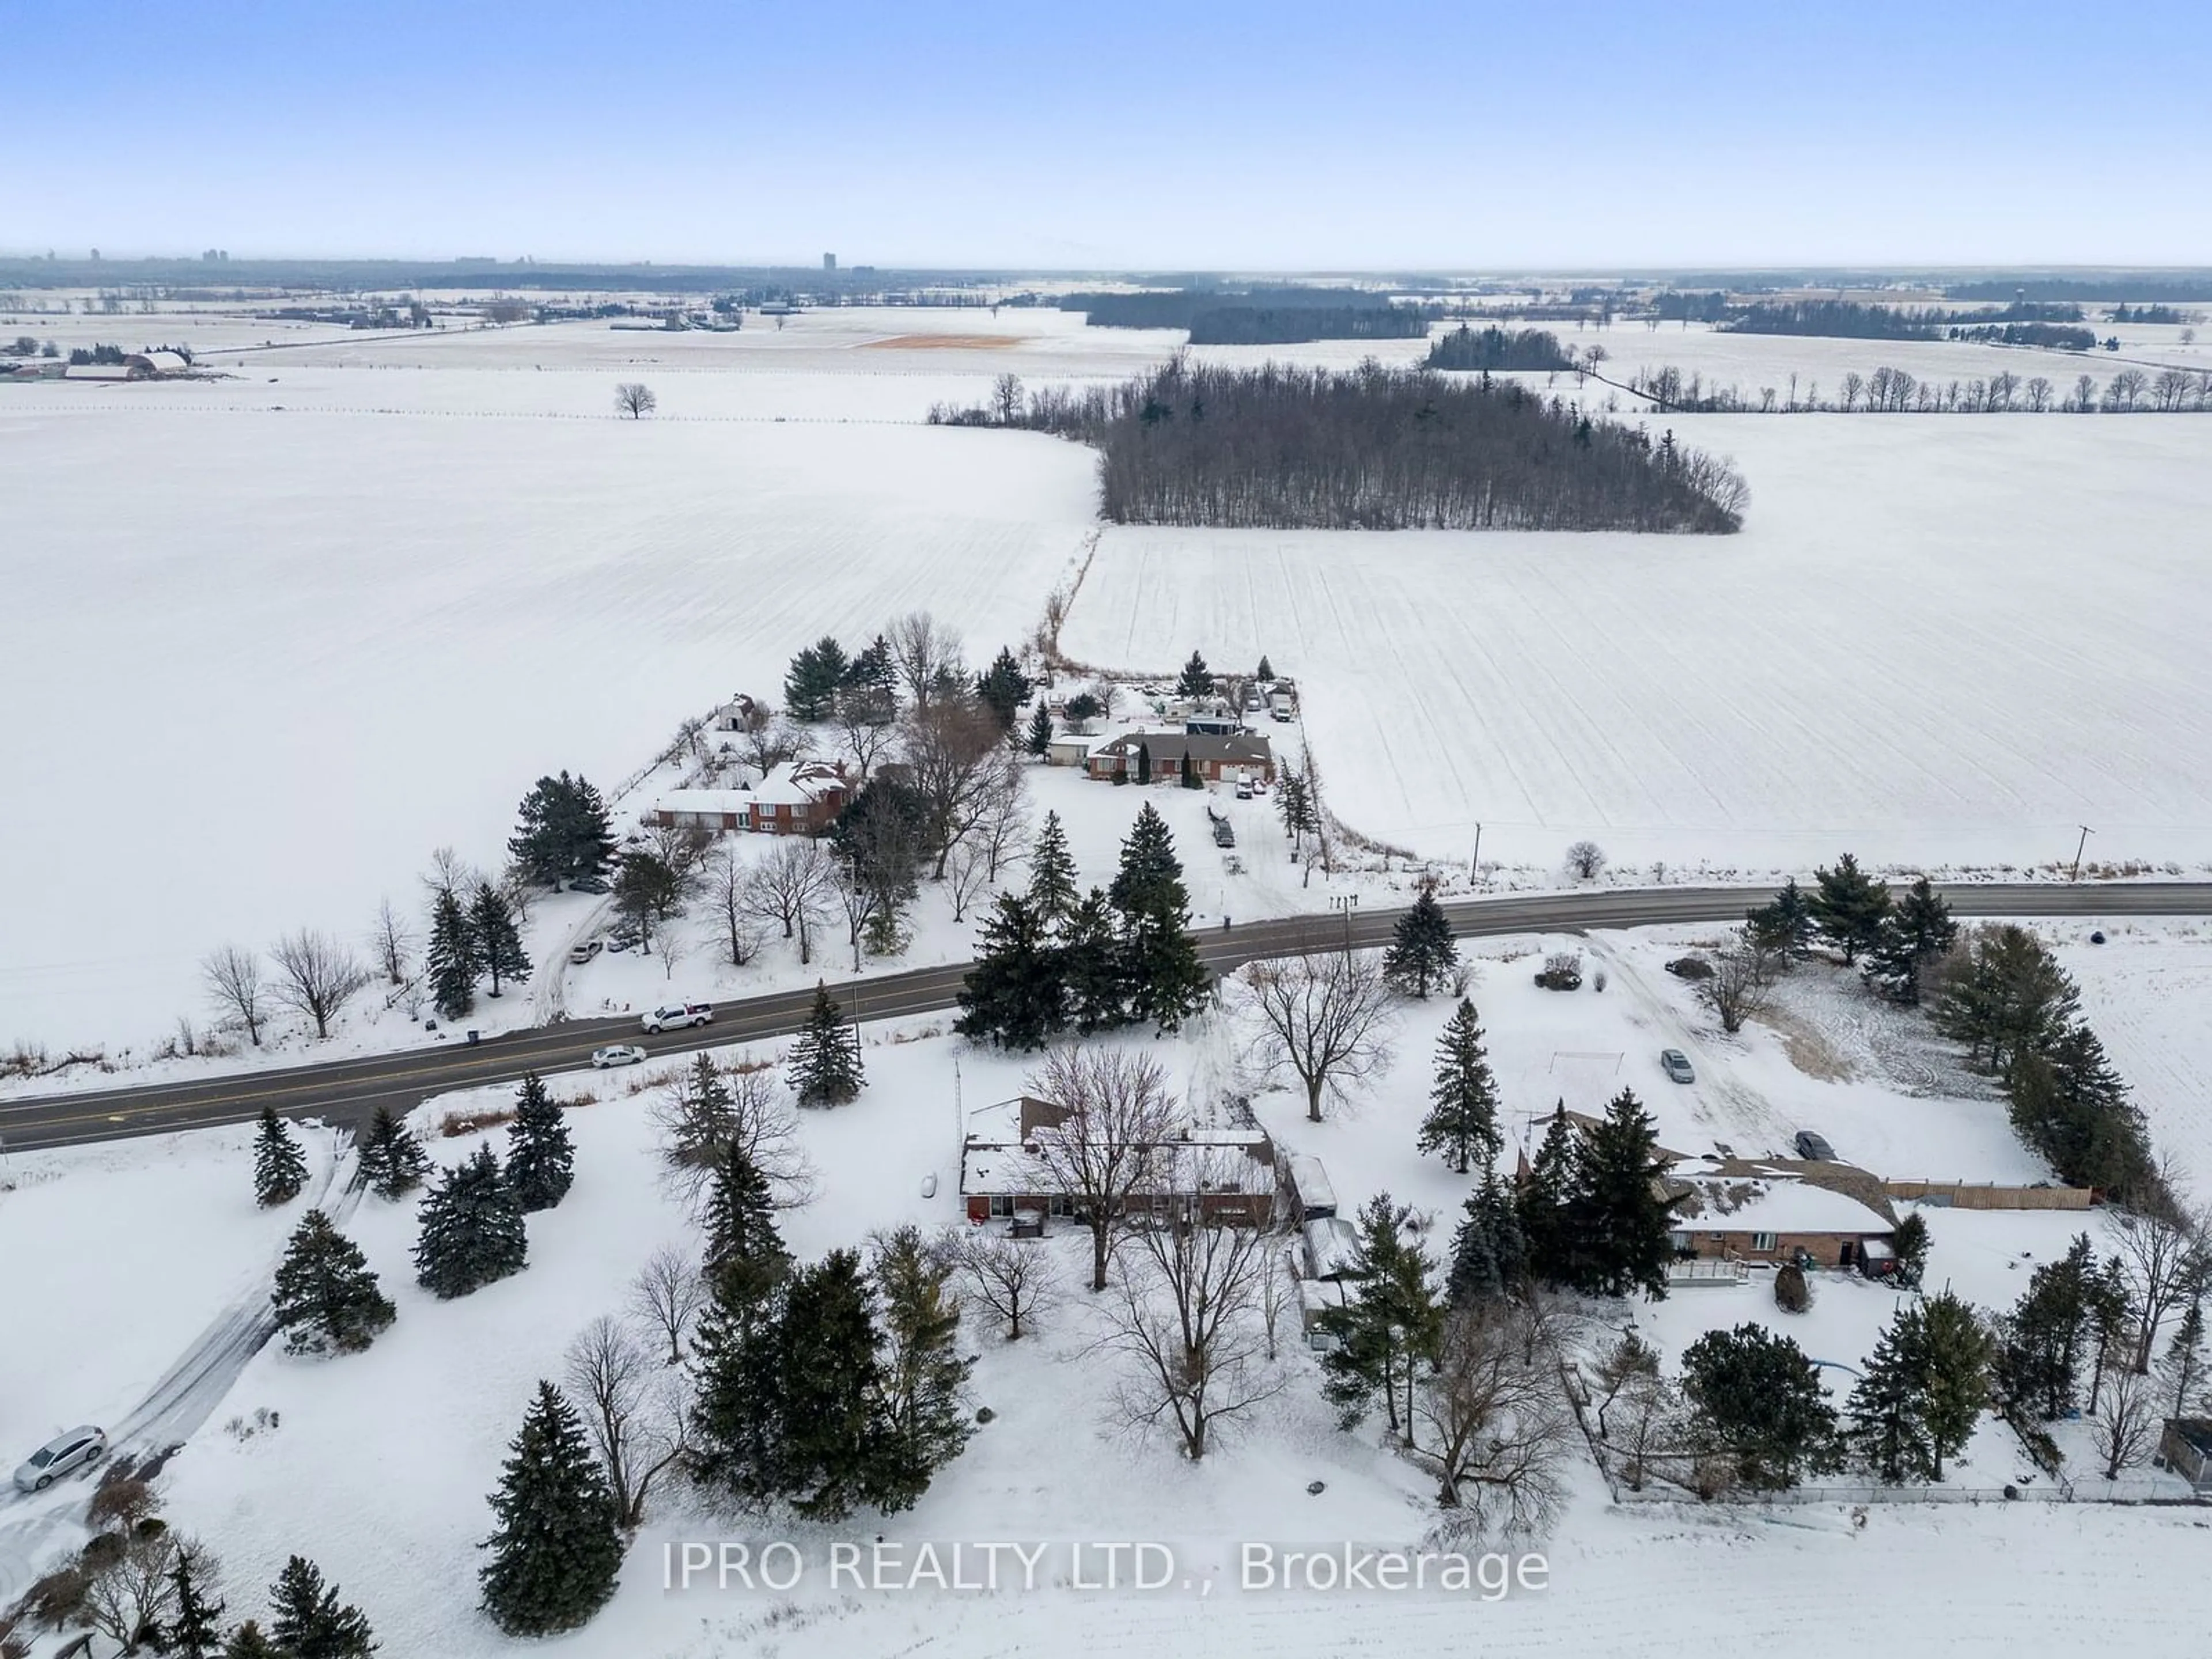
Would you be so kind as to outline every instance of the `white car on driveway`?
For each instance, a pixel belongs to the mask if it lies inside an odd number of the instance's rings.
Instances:
[[[605,1047],[593,1051],[590,1060],[593,1067],[602,1069],[643,1062],[648,1058],[646,1049],[637,1046],[624,1044]]]
[[[82,1425],[55,1437],[31,1455],[14,1473],[14,1485],[25,1492],[42,1491],[59,1478],[99,1461],[108,1449],[106,1432],[97,1426]]]

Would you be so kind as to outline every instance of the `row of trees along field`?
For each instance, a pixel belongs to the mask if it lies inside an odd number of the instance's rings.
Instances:
[[[1618,530],[1683,533],[1731,533],[1741,527],[1748,488],[1727,462],[1636,428],[1598,421],[1510,382],[1449,380],[1422,370],[1391,371],[1371,362],[1346,373],[1272,365],[1242,369],[1195,364],[1180,354],[1153,373],[1115,387],[1036,392],[1024,408],[932,413],[938,422],[1017,425],[1077,439],[1101,449],[1102,509],[1113,522],[1280,528]]]
[[[1707,382],[1698,374],[1665,366],[1636,371],[1626,384],[1667,412],[1778,413],[2173,413],[2212,411],[2212,370],[2123,368],[2103,383],[2086,372],[2063,385],[2049,377],[2001,371],[1984,379],[1937,382],[1885,365],[1867,374],[1849,371],[1837,380],[1835,395],[1823,398],[1820,382],[1790,374],[1785,385],[1746,389],[1734,383]],[[1581,372],[1595,373],[1595,362],[1586,362]]]

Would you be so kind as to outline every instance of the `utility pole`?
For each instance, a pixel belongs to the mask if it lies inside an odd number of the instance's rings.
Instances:
[[[2084,824],[2081,828],[2069,880],[2078,881],[2082,857],[2087,836],[2094,831]]]
[[[1479,820],[1475,826],[1474,852],[1470,865],[1470,881],[1480,881],[1480,850],[1483,825]]]
[[[1352,950],[1352,916],[1358,903],[1358,896],[1355,893],[1331,896],[1328,902],[1331,908],[1338,909],[1344,916],[1344,951],[1348,957]]]

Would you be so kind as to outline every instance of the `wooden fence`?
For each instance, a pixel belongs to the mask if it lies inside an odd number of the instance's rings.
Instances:
[[[1972,1210],[2022,1210],[2085,1211],[2092,1206],[2092,1189],[2048,1186],[2009,1186],[1989,1183],[1887,1178],[1882,1183],[1886,1194],[1893,1199],[1910,1200],[1936,1206]]]

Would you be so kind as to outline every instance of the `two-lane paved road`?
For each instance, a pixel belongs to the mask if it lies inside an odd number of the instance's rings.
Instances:
[[[288,1116],[318,1116],[339,1124],[365,1121],[379,1105],[404,1113],[434,1093],[586,1066],[592,1049],[617,1042],[639,1042],[657,1058],[797,1031],[811,1008],[811,988],[719,1003],[713,1025],[648,1038],[631,1016],[580,1020],[492,1037],[474,1047],[456,1043],[302,1066],[113,1090],[0,1099],[0,1135],[12,1150],[46,1147],[249,1121],[268,1106]],[[1445,906],[1456,932],[1468,937],[1677,923],[1732,922],[1771,893],[1769,888],[1710,887],[1565,892],[1465,901]],[[2051,916],[2109,917],[2212,914],[2212,884],[1967,884],[1945,891],[1960,917]],[[1387,940],[1398,910],[1260,921],[1200,935],[1200,953],[1218,975],[1250,959],[1342,945],[1376,945]],[[847,1009],[870,1023],[953,1007],[969,964],[956,963],[832,986]]]

